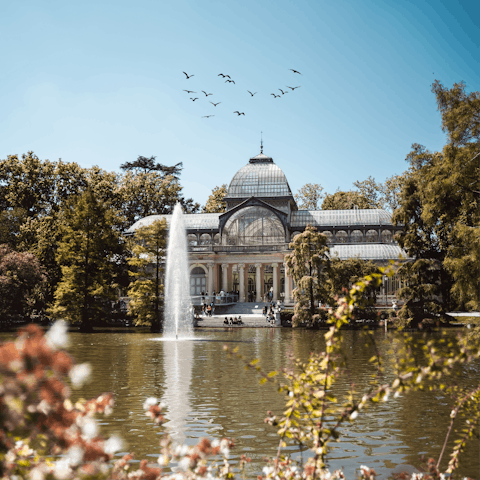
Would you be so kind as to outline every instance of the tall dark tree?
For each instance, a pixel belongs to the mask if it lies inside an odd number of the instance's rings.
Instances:
[[[314,227],[308,225],[303,232],[295,236],[289,247],[294,250],[285,257],[288,273],[295,281],[296,287],[293,291],[295,302],[295,307],[292,325],[297,326],[301,323],[317,323],[320,319],[320,315],[317,309],[319,302],[326,303],[330,299],[327,281],[329,264],[327,240],[326,236],[316,231]]]
[[[163,318],[164,266],[165,262],[167,238],[167,225],[165,220],[158,220],[147,226],[138,229],[132,241],[132,257],[128,258],[128,263],[131,268],[130,274],[133,279],[129,286],[128,295],[130,299],[128,307],[130,313],[134,316],[136,325],[150,325],[153,331],[158,331],[162,328]]]
[[[55,302],[50,312],[53,317],[67,320],[73,323],[79,323],[82,331],[91,331],[94,323],[105,319],[109,310],[109,304],[116,296],[116,263],[121,252],[121,245],[118,232],[114,228],[115,223],[114,212],[108,205],[98,201],[91,190],[88,188],[83,194],[67,202],[62,212],[61,238],[56,256],[62,272],[62,278],[55,293]]]
[[[125,171],[132,171],[145,173],[154,172],[159,172],[166,176],[167,175],[172,176],[178,180],[180,174],[183,169],[183,162],[180,162],[173,166],[166,166],[162,164],[155,162],[156,158],[155,156],[149,157],[139,156],[136,161],[132,162],[127,162],[121,165],[120,168]]]
[[[38,303],[43,300],[44,287],[46,283],[46,276],[45,272],[37,258],[30,253],[24,252],[16,252],[6,245],[0,245],[0,325],[4,324],[10,320],[27,318],[33,313],[34,309],[38,309]]]

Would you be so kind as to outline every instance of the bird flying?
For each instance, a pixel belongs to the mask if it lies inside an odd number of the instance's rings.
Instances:
[[[210,103],[216,107],[217,105],[221,103],[221,102],[216,103],[210,102]]]
[[[206,116],[202,116],[202,118],[209,118],[213,116],[216,116],[214,115],[208,115]]]
[[[197,93],[193,91],[183,90],[184,91],[188,93],[188,94],[193,93]]]
[[[270,94],[272,95],[276,98],[281,96],[280,95],[276,95],[273,93]]]
[[[207,98],[209,95],[213,95],[214,94],[208,93],[208,94],[204,91],[202,89],[202,91],[206,96]]]
[[[293,91],[297,88],[300,88],[301,86],[294,87],[286,86],[289,88]]]
[[[198,99],[198,97],[196,98],[189,98],[193,101],[194,101]]]
[[[189,75],[185,72],[182,72],[186,75],[186,79],[188,79],[194,76],[195,75]]]
[[[252,97],[258,92],[253,93],[247,90],[248,94],[249,92]]]
[[[283,96],[285,93],[288,93],[288,91],[285,91],[285,92],[281,89],[279,89],[281,92]]]
[[[237,116],[244,115],[244,116],[246,115],[242,112],[236,111],[232,113],[237,113]]]
[[[301,73],[300,72],[293,69],[288,69],[291,70],[293,72],[301,75]]]
[[[229,82],[230,83],[234,83],[234,84],[236,83],[232,80],[226,80],[225,83]]]
[[[221,73],[218,75],[216,76],[223,76],[221,77],[225,78],[225,75]]]

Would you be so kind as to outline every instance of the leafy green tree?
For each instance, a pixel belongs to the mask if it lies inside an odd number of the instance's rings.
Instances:
[[[398,208],[400,199],[401,191],[406,180],[406,173],[399,175],[394,175],[386,179],[381,188],[382,195],[381,199],[382,207],[383,208],[392,212]]]
[[[165,219],[156,221],[149,225],[138,229],[135,233],[132,250],[133,256],[128,259],[128,264],[133,269],[129,272],[134,279],[130,284],[128,292],[130,299],[128,307],[129,313],[135,317],[136,325],[150,325],[153,331],[158,331],[162,328],[163,318],[164,266],[166,254],[167,234],[167,225]]]
[[[0,213],[0,244],[8,244],[11,248],[16,249],[20,241],[20,230],[22,225],[26,220],[28,218],[24,209],[19,207],[5,210]]]
[[[298,205],[298,208],[302,210],[320,210],[320,203],[325,196],[323,192],[323,187],[319,184],[307,183],[302,187],[294,197]]]
[[[377,205],[371,200],[360,193],[355,191],[338,191],[333,194],[327,194],[322,204],[322,210],[345,210],[352,209],[356,206],[360,209],[372,209],[377,208]]]
[[[372,176],[369,176],[366,180],[362,181],[356,181],[352,183],[359,191],[362,196],[370,201],[371,204],[376,206],[376,208],[383,208],[382,195],[382,184],[376,182]]]
[[[202,209],[202,213],[222,213],[226,211],[226,202],[224,199],[227,193],[227,186],[228,185],[224,184],[216,187],[212,190],[212,194],[209,196],[205,205]]]
[[[479,216],[480,178],[479,158],[480,154],[480,92],[466,93],[464,83],[455,84],[450,90],[436,81],[432,87],[442,119],[442,129],[447,135],[447,142],[441,152],[430,152],[423,147],[415,144],[407,159],[410,163],[406,184],[400,197],[400,207],[393,217],[394,221],[405,225],[398,241],[415,261],[405,267],[405,275],[408,281],[407,289],[402,292],[408,300],[407,305],[414,302],[419,314],[428,315],[433,309],[432,302],[437,306],[433,313],[457,309],[476,309],[480,308],[478,281],[480,274],[479,254],[480,246]],[[429,288],[422,291],[422,285]]]
[[[4,323],[12,319],[29,317],[38,306],[42,299],[46,282],[46,276],[45,272],[37,258],[30,253],[24,252],[16,252],[6,245],[0,245],[0,322]]]
[[[127,162],[121,165],[120,168],[125,171],[133,171],[147,173],[155,171],[155,172],[159,172],[166,176],[172,176],[178,180],[180,174],[183,169],[183,163],[181,162],[173,166],[166,166],[159,163],[155,163],[156,158],[155,156],[149,157],[139,156],[136,161],[132,162]]]
[[[359,258],[351,258],[344,261],[335,256],[330,261],[329,268],[327,272],[329,290],[329,299],[328,303],[331,307],[337,304],[337,299],[345,294],[351,287],[355,283],[367,276],[380,273],[379,267],[371,261],[366,261]],[[362,292],[356,305],[357,312],[368,306],[372,305],[376,297],[377,289],[374,282],[368,284]]]
[[[109,311],[109,304],[116,296],[115,264],[121,249],[118,232],[113,228],[115,224],[114,211],[106,204],[98,202],[91,189],[87,188],[83,194],[67,202],[62,212],[63,221],[60,227],[61,237],[56,254],[56,259],[61,268],[62,276],[54,295],[55,300],[50,312],[54,318],[62,318],[73,323],[80,323],[81,331],[92,331],[93,323],[104,320]]]
[[[317,323],[322,319],[316,307],[320,302],[327,303],[330,299],[328,285],[327,286],[329,263],[327,240],[326,236],[320,233],[312,226],[308,225],[303,232],[295,236],[289,247],[294,250],[285,257],[288,273],[295,281],[296,287],[293,291],[293,296],[295,300],[294,316],[292,318],[292,326],[297,326],[301,323]]]

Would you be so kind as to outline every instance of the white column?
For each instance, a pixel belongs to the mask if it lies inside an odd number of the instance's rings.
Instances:
[[[214,275],[213,264],[208,264],[208,294],[211,295],[213,294],[214,286]]]
[[[222,288],[225,293],[227,292],[228,288],[228,264],[222,264]]]
[[[245,287],[244,270],[245,264],[238,264],[239,274],[239,302],[244,302],[245,300]]]
[[[278,263],[272,263],[273,271],[273,301],[277,302],[278,298]]]
[[[256,269],[256,302],[258,302],[262,301],[261,292],[262,279],[261,278],[261,268],[262,264],[261,263],[257,263],[256,265],[255,263]]]
[[[288,265],[284,264],[285,272],[285,289],[284,302],[286,303],[290,303],[291,300],[290,295],[291,297],[290,288],[290,280],[291,282],[290,276],[287,275],[287,266]]]

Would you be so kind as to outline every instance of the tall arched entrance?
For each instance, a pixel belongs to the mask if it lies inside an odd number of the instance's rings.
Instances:
[[[191,270],[190,275],[190,294],[196,296],[200,295],[204,292],[206,292],[206,273],[202,267],[196,267]]]

